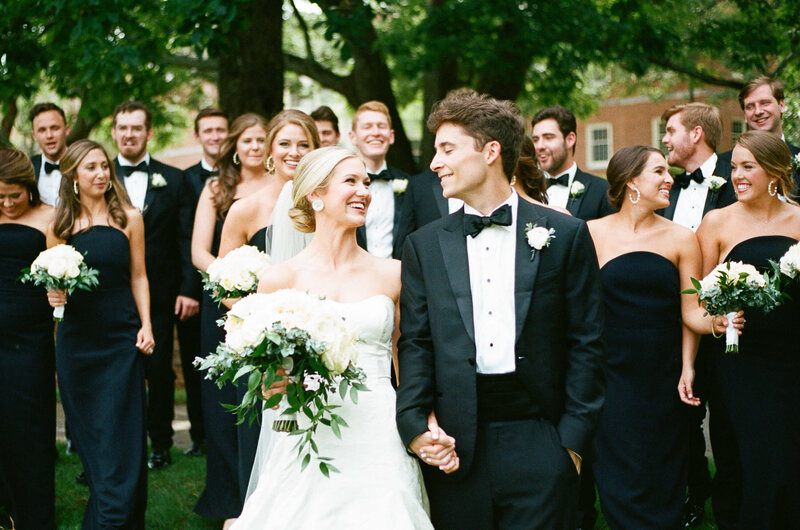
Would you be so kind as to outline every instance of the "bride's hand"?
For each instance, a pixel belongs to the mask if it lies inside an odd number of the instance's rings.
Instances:
[[[447,435],[445,431],[439,426],[434,413],[432,411],[428,418],[428,426],[429,430],[415,438],[410,445],[410,449],[424,462],[429,465],[439,467],[439,469],[447,474],[457,471],[460,465],[460,461],[455,450],[455,439]]]
[[[286,376],[288,375],[282,367],[275,371],[277,376],[282,376],[282,378],[273,382],[269,388],[265,388],[263,383],[261,387],[262,391],[262,395],[266,401],[267,400],[277,394],[285,394],[289,380]],[[274,405],[272,409],[278,409],[279,405]]]

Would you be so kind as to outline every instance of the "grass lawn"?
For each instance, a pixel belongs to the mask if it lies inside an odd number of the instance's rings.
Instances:
[[[172,449],[173,463],[168,469],[157,472],[150,472],[148,476],[148,501],[146,517],[148,529],[220,529],[223,521],[212,521],[197,516],[192,510],[204,486],[205,474],[205,458],[186,458],[179,449]],[[75,483],[75,479],[81,468],[78,456],[64,454],[64,444],[58,443],[59,458],[56,464],[56,528],[67,530],[80,529],[83,513],[88,497],[88,488]],[[699,530],[712,530],[717,528],[714,523],[709,499],[706,506],[706,520]],[[11,529],[7,516],[0,507],[0,530]],[[608,529],[601,515],[595,529],[600,530]]]

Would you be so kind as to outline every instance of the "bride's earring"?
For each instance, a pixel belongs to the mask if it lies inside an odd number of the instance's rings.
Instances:
[[[324,202],[320,199],[315,199],[312,203],[311,205],[312,209],[316,212],[321,212],[324,208]]]
[[[635,186],[632,190],[636,192],[636,198],[634,201],[633,194],[629,192],[628,197],[631,203],[635,205],[636,204],[640,201],[641,196],[640,191]]]
[[[73,181],[73,190],[76,196],[80,195],[79,194],[78,186],[76,181]]]
[[[775,197],[777,194],[777,186],[776,181],[773,180],[769,182],[768,187],[768,192],[770,196]]]

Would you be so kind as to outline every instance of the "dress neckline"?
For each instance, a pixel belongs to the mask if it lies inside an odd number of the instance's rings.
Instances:
[[[287,289],[295,292],[308,294],[312,296],[318,297],[323,300],[343,305],[353,305],[363,303],[370,300],[377,298],[382,298],[394,305],[392,298],[385,294],[381,293],[375,294],[359,300],[351,301],[343,301],[337,300],[314,293],[295,288],[289,288]]]
[[[614,257],[607,261],[603,265],[600,269],[601,270],[610,264],[610,263],[623,257],[639,254],[652,255],[662,259],[668,263],[674,268],[678,270],[674,263],[670,260],[664,256],[656,252],[641,250],[643,251],[636,251],[626,252]]]
[[[128,238],[127,234],[122,230],[116,227],[109,225],[104,225],[99,224],[95,225],[92,225],[87,228],[74,233],[71,237],[75,237],[77,235],[81,234],[85,234],[96,228],[106,228],[118,232],[124,236],[127,240]]]
[[[739,247],[745,243],[760,239],[784,239],[793,241],[796,243],[799,241],[791,237],[777,234],[773,234],[771,235],[765,235],[757,236],[745,239],[735,244],[727,253],[724,259],[722,259],[720,263],[723,263],[729,260],[732,252]]]
[[[6,223],[0,223],[0,227],[7,226],[19,227],[23,227],[34,231],[46,239],[46,235],[39,229],[29,225],[23,223],[13,222],[8,222]]]

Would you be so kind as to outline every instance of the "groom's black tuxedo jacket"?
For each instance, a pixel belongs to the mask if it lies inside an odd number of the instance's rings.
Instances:
[[[737,201],[734,188],[731,182],[731,176],[730,157],[725,160],[725,154],[718,155],[717,163],[714,170],[713,175],[722,177],[726,179],[726,183],[720,188],[716,190],[709,189],[707,193],[703,213],[703,217],[711,210],[725,207]],[[655,210],[657,214],[661,215],[670,220],[673,220],[676,206],[681,190],[679,186],[673,185],[670,191],[669,197],[670,205],[664,209]]]
[[[197,280],[198,275],[191,262],[190,247],[194,205],[192,201],[193,193],[187,189],[183,172],[177,168],[161,163],[151,157],[148,172],[148,184],[142,212],[145,230],[145,256],[147,277],[150,285],[151,305],[154,309],[158,306],[165,307],[174,305],[175,297],[180,294],[197,300],[201,297],[200,284]],[[157,172],[163,176],[167,184],[161,187],[154,187],[152,179]],[[124,186],[124,178],[120,173],[119,159],[115,157],[115,168],[121,182]]]
[[[562,445],[584,456],[588,452],[605,395],[605,362],[602,338],[603,324],[600,276],[595,250],[584,222],[556,211],[519,200],[515,268],[516,356],[516,375],[556,429]],[[455,477],[466,475],[473,460],[477,424],[476,353],[466,239],[462,232],[463,214],[462,209],[445,218],[431,223],[407,237],[403,252],[399,362],[399,384],[397,396],[397,424],[403,442],[408,446],[415,437],[427,430],[427,416],[433,409],[442,428],[455,439],[461,465]],[[549,246],[532,254],[526,238],[527,223],[554,229],[556,233]]]
[[[403,207],[406,195],[405,191],[404,193],[394,193],[394,211],[393,234],[393,252],[392,257],[399,259],[402,247],[398,245],[399,239],[399,233],[403,211]],[[409,175],[401,170],[397,168],[387,165],[387,169],[390,176],[390,180],[409,180]],[[356,235],[358,245],[367,250],[367,239],[366,224],[357,228]]]

